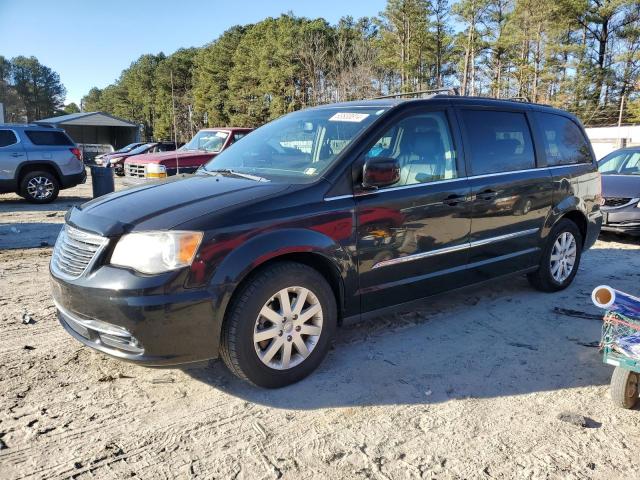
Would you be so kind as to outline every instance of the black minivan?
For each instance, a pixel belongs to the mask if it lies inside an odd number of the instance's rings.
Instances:
[[[566,112],[530,103],[437,94],[424,99],[384,99],[328,105],[289,114],[254,131],[190,177],[145,185],[101,197],[69,211],[51,259],[53,294],[62,326],[81,343],[118,358],[152,366],[179,364],[221,356],[234,374],[262,387],[279,387],[298,381],[314,370],[326,354],[337,327],[343,322],[379,314],[387,309],[408,309],[412,302],[433,294],[514,274],[527,274],[534,287],[550,293],[567,287],[576,275],[582,252],[593,244],[601,228],[601,182],[592,150],[579,121]]]

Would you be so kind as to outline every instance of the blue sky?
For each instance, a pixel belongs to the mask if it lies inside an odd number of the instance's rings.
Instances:
[[[183,0],[179,1],[145,0],[0,0],[0,54],[10,58],[18,55],[35,56],[44,64],[58,72],[67,90],[67,102],[77,102],[93,86],[104,87],[113,82],[125,68],[142,54],[163,52],[169,54],[182,47],[201,46],[213,40],[229,27],[238,24],[253,23],[269,16],[275,16],[291,11],[295,14],[312,18],[323,17],[333,24],[344,15],[356,17],[376,15],[385,8],[386,0],[247,0],[209,1]]]

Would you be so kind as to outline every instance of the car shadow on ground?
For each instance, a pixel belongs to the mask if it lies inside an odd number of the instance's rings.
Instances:
[[[525,395],[530,393],[609,384],[612,369],[602,363],[598,347],[602,322],[589,316],[602,313],[589,304],[589,294],[595,283],[580,271],[582,279],[563,292],[547,294],[533,291],[524,277],[517,277],[488,286],[468,289],[428,300],[418,309],[339,329],[332,350],[316,372],[297,384],[277,390],[259,389],[239,380],[227,371],[220,360],[205,366],[186,368],[185,372],[194,378],[245,400],[279,408],[296,409],[392,404],[427,404],[457,399]],[[586,313],[581,317],[572,317],[554,311],[555,307],[571,308]]]
[[[18,197],[0,199],[0,216],[4,213],[28,211],[41,212],[65,211],[74,206],[82,204],[91,200],[91,197],[69,196],[59,196],[54,202],[46,204],[34,204]]]
[[[63,225],[62,223],[51,223],[38,222],[34,223],[0,223],[0,250],[5,249],[12,249],[33,248],[53,246]]]

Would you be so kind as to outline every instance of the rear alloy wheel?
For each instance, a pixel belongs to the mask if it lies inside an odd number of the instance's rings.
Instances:
[[[337,311],[335,298],[332,289],[320,273],[306,265],[290,262],[282,262],[270,266],[259,272],[243,285],[230,306],[223,326],[220,351],[222,359],[230,370],[239,377],[259,386],[270,388],[282,387],[300,380],[311,373],[320,363],[328,351],[337,324]]]
[[[57,198],[59,191],[59,183],[56,177],[52,173],[45,171],[29,172],[22,180],[21,184],[20,195],[24,197],[29,202],[42,204],[52,202]]]
[[[580,262],[582,247],[582,236],[576,224],[568,219],[561,219],[550,232],[547,243],[543,249],[538,270],[527,275],[531,284],[536,288],[543,291],[552,292],[562,290],[570,285],[577,272]]]

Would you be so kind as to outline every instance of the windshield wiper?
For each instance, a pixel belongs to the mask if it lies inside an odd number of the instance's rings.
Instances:
[[[204,170],[208,173],[220,173],[232,175],[242,178],[244,178],[260,182],[265,181],[270,181],[263,177],[235,171],[231,169],[215,169],[213,170]]]

